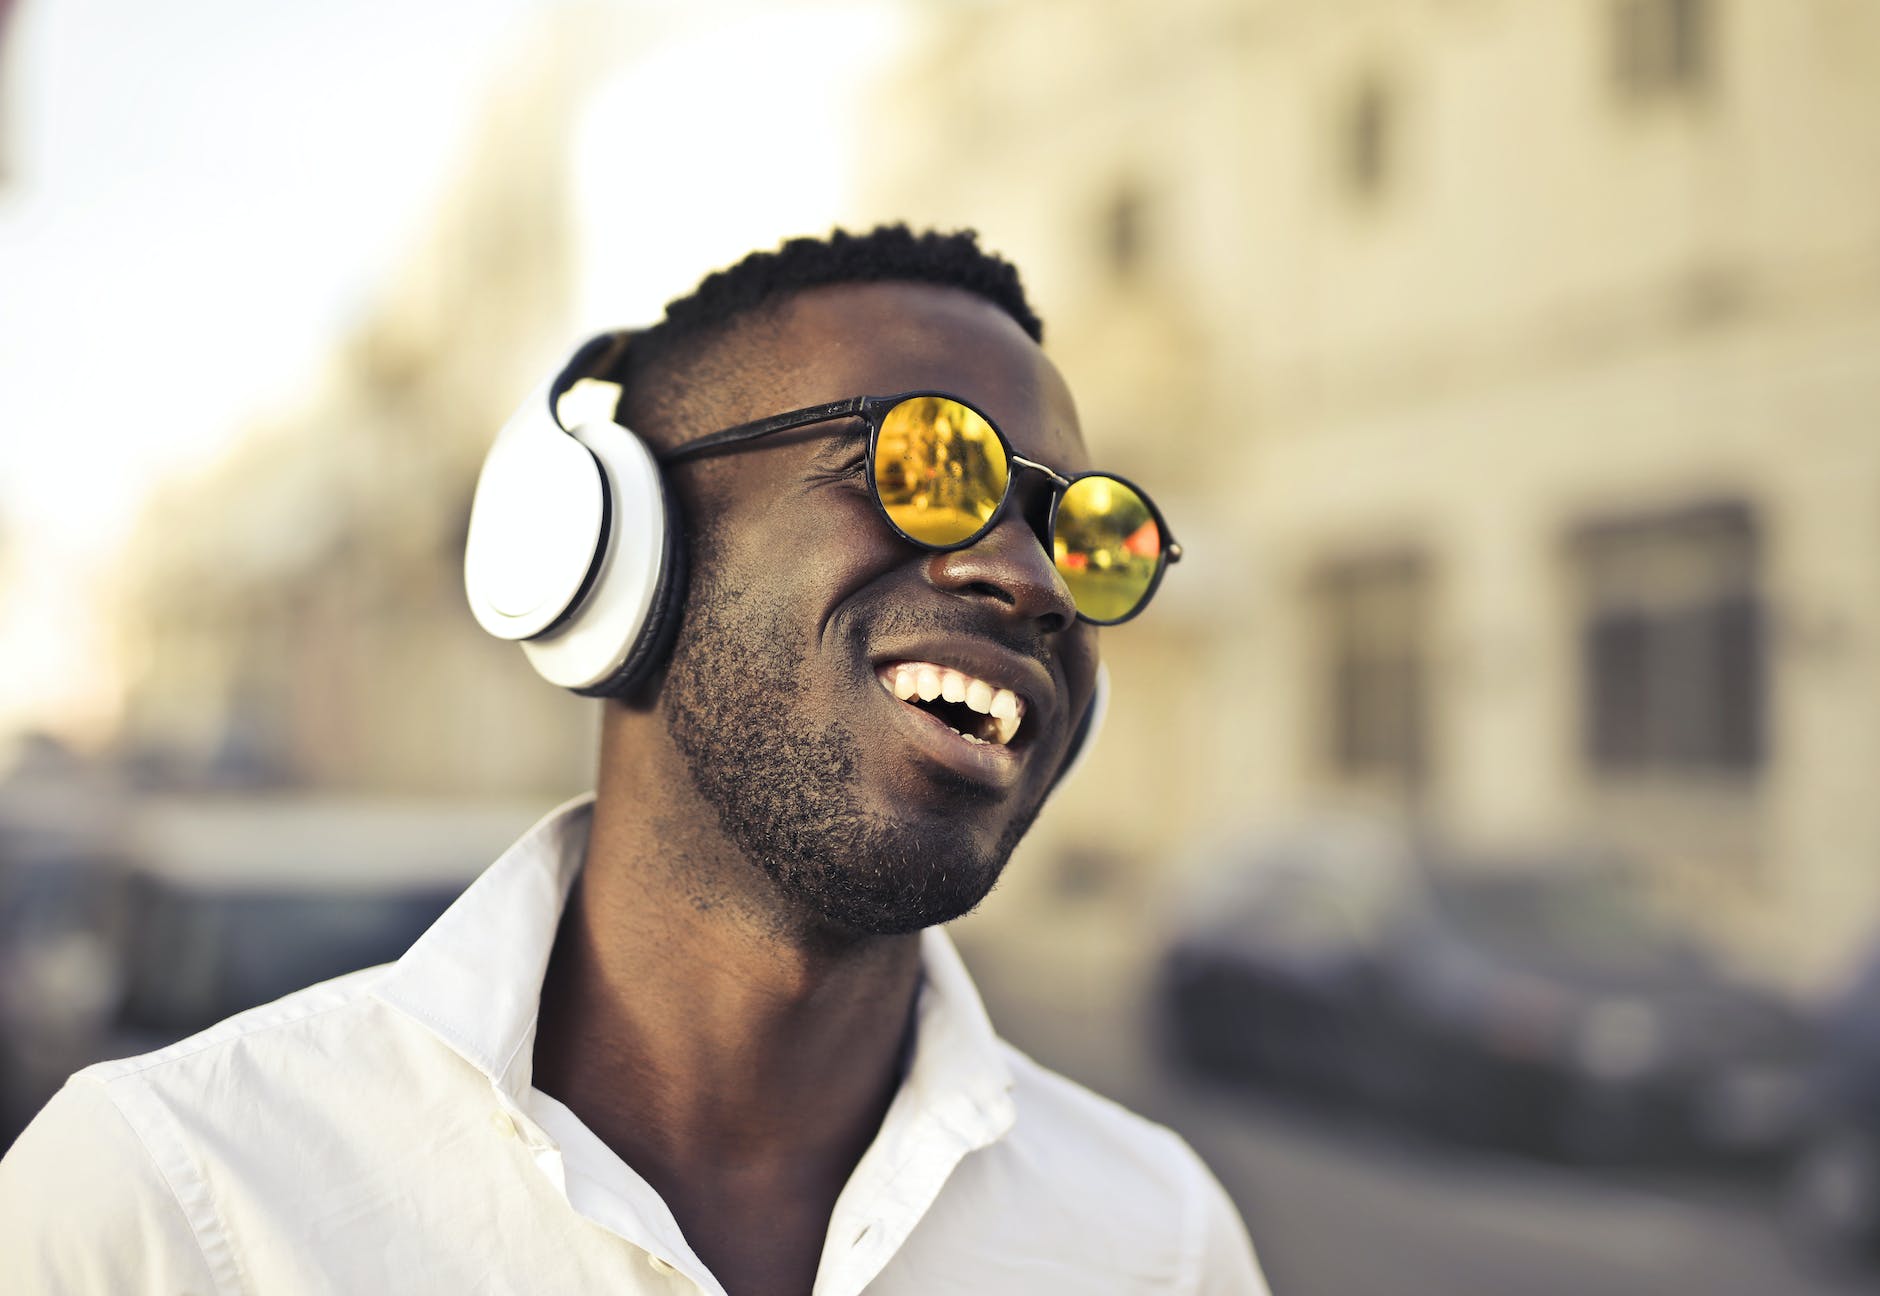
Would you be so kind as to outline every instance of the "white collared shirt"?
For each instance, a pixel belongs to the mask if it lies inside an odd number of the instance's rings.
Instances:
[[[724,1293],[690,1248],[660,1195],[563,1105],[530,1084],[539,994],[560,914],[585,852],[592,798],[580,798],[545,818],[483,874],[399,962],[311,987],[149,1055],[94,1066],[74,1076],[0,1161],[0,1286],[8,1292],[310,1295],[314,1293]],[[997,1039],[950,940],[933,929],[923,936],[924,975],[912,1063],[878,1133],[837,1200],[824,1242],[814,1296],[1040,1293],[1265,1293],[1243,1226],[1216,1180],[1178,1137],[1048,1072]]]

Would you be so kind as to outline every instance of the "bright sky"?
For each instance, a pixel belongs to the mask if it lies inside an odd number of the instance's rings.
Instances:
[[[9,170],[0,192],[0,734],[30,719],[98,719],[113,668],[97,596],[152,484],[223,454],[253,412],[308,391],[330,347],[426,225],[494,75],[549,0],[329,0],[293,4],[253,0],[20,0],[0,66],[0,128]],[[581,325],[643,320],[705,270],[787,234],[825,228],[842,214],[848,191],[847,116],[859,81],[826,70],[879,65],[904,32],[905,6],[844,0],[797,4],[642,0],[648,47],[601,91],[574,141],[584,264]],[[621,140],[640,150],[639,193],[622,189]]]
[[[576,140],[576,204],[585,219],[581,323],[599,328],[652,320],[666,301],[694,286],[702,269],[720,266],[790,235],[822,232],[849,213],[852,194],[851,124],[868,86],[868,69],[884,67],[908,27],[903,5],[878,3],[777,4],[772,0],[735,24],[700,24],[677,34],[623,71],[599,92]],[[625,140],[635,156],[631,171],[619,164]]]

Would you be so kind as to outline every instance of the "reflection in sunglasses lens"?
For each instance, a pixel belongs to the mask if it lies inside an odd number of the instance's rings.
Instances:
[[[1104,475],[1081,476],[1066,490],[1056,516],[1053,557],[1081,614],[1093,621],[1106,623],[1123,619],[1136,610],[1152,586],[1162,561],[1163,541],[1153,513],[1140,495],[1123,482]]]
[[[991,425],[975,411],[957,401],[935,396],[919,396],[900,402],[889,411],[882,424],[875,451],[875,485],[880,501],[895,526],[918,542],[939,546],[955,546],[973,537],[990,521],[1004,494],[1009,471],[1003,446]]]

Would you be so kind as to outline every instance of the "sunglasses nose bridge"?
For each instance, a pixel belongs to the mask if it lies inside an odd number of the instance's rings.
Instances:
[[[965,546],[932,554],[927,563],[932,581],[944,589],[986,597],[1008,608],[1012,615],[1034,621],[1047,633],[1066,629],[1077,620],[1078,610],[1070,588],[1053,560],[1048,535],[1040,532],[1028,510],[1012,507],[1017,501],[1008,501],[1008,507],[974,540]]]
[[[1009,456],[1010,470],[1010,480],[1007,487],[1008,491],[1016,489],[1019,469],[1028,470],[1045,478],[1053,499],[1060,498],[1065,490],[1072,484],[1070,479],[1063,476],[1047,465],[1015,455]]]
[[[1015,509],[1023,516],[1043,547],[1047,557],[1051,557],[1056,513],[1070,480],[1043,464],[1014,455],[1009,457],[1010,473],[1006,487],[1006,506]],[[1030,492],[1022,491],[1020,469],[1027,470],[1046,479]]]

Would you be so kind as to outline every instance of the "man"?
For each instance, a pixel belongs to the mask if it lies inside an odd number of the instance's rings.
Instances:
[[[914,236],[899,227],[792,243],[714,276],[607,364],[623,386],[619,419],[648,443],[685,526],[688,567],[669,655],[606,707],[597,794],[552,814],[498,861],[398,963],[311,988],[159,1052],[75,1076],[0,1164],[0,1247],[8,1291],[435,1292],[983,1293],[1264,1291],[1242,1227],[1218,1185],[1179,1139],[1046,1072],[996,1039],[940,924],[969,911],[991,888],[1076,742],[1098,678],[1095,629],[1141,610],[1172,549],[1146,496],[1089,468],[1074,409],[1012,270],[964,236]]]

